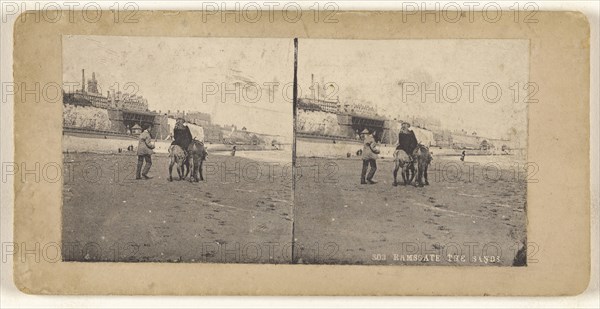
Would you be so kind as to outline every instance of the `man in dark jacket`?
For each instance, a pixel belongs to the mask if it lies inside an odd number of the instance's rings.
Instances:
[[[178,118],[176,122],[175,127],[173,133],[173,141],[170,145],[179,145],[187,154],[188,147],[192,141],[193,138],[190,130],[188,126],[184,125],[185,121],[183,118]]]
[[[403,150],[412,160],[413,152],[418,146],[418,142],[416,138],[415,133],[411,130],[409,130],[410,124],[404,121],[401,126],[401,130],[399,133],[397,150]]]

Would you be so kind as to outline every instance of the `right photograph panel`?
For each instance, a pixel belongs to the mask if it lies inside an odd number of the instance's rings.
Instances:
[[[295,154],[296,176],[294,195],[294,263],[307,264],[437,265],[460,266],[527,266],[527,184],[536,182],[537,165],[527,161],[527,105],[536,103],[537,85],[529,81],[529,41],[516,39],[396,40],[349,40],[299,39],[297,53],[297,97],[295,107]],[[536,246],[529,244],[530,258]]]

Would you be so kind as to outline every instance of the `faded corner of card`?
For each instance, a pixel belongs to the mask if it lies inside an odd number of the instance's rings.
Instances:
[[[42,291],[39,286],[36,286],[35,282],[32,278],[32,270],[25,269],[30,265],[23,263],[21,263],[15,259],[15,263],[13,269],[13,282],[16,288],[21,292],[27,294],[32,295],[49,294]]]

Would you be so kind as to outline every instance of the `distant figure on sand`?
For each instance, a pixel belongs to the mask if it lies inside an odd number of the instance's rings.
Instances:
[[[464,162],[464,161],[466,155],[466,151],[463,150],[461,154],[460,160]]]
[[[153,154],[153,150],[155,147],[151,136],[149,132],[152,128],[150,124],[149,126],[144,129],[139,137],[138,151],[137,149],[138,160],[136,172],[136,179],[142,179],[143,176],[145,180],[152,178],[147,175],[152,165],[151,155]],[[142,167],[145,160],[146,164],[142,171]]]
[[[362,167],[361,178],[361,184],[375,184],[376,182],[372,180],[377,169],[376,161],[378,157],[380,151],[376,148],[376,144],[375,140],[373,136],[368,129],[364,129],[361,133],[363,140],[364,144],[362,154],[363,163]],[[368,174],[366,173],[370,165],[370,170]]]
[[[236,146],[233,146],[231,152],[231,156],[235,156],[236,150]]]

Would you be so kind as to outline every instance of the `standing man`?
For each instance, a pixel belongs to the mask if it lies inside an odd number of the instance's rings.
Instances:
[[[138,149],[137,150],[138,160],[136,172],[136,179],[142,179],[143,176],[145,180],[146,179],[151,179],[151,177],[147,175],[152,165],[151,155],[153,154],[153,149],[155,148],[151,135],[149,133],[153,126],[149,125],[146,129],[143,130],[139,137]],[[143,164],[144,160],[146,163],[143,170],[142,169]]]
[[[375,184],[376,182],[372,180],[377,168],[376,160],[380,151],[376,147],[376,143],[374,137],[370,133],[368,129],[364,129],[361,133],[361,136],[363,139],[364,144],[362,154],[363,163],[361,177],[361,184]],[[367,175],[367,170],[370,165],[370,170]]]
[[[418,144],[414,131],[409,130],[410,124],[406,122],[402,122],[400,131],[398,137],[398,145],[395,150],[403,150],[409,157],[414,162],[413,153],[416,148],[417,148]]]

